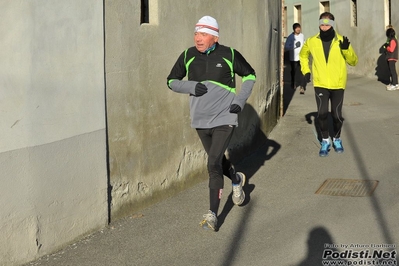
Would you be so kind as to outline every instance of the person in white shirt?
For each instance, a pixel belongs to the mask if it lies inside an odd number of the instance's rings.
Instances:
[[[293,31],[287,38],[285,45],[285,51],[289,52],[290,61],[291,65],[291,86],[295,89],[299,89],[300,94],[304,94],[306,89],[306,84],[307,84],[301,71],[299,55],[304,43],[304,36],[301,32],[301,25],[298,23],[293,23]]]

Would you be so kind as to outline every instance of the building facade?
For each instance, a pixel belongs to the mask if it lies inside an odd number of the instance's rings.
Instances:
[[[386,65],[385,58],[380,49],[386,40],[385,32],[387,25],[392,25],[395,29],[399,29],[399,1],[395,0],[332,0],[328,1],[310,0],[284,0],[283,23],[285,29],[284,36],[287,37],[292,31],[292,24],[297,22],[302,25],[302,31],[306,38],[315,34],[319,31],[318,26],[318,20],[320,13],[327,11],[335,15],[336,30],[342,35],[348,37],[359,58],[359,62],[356,67],[349,67],[347,72],[374,78],[386,83],[386,81],[389,71]]]
[[[220,24],[220,43],[234,48],[241,52],[256,70],[257,80],[253,92],[240,116],[240,126],[236,131],[228,151],[231,160],[238,161],[252,152],[267,139],[267,135],[277,123],[280,115],[281,21],[282,5],[280,0],[255,0],[244,4],[241,0],[222,1],[166,0],[113,0],[97,1],[63,0],[45,1],[34,0],[30,1],[0,1],[0,12],[3,22],[0,26],[1,42],[0,82],[1,120],[0,166],[2,170],[0,192],[0,225],[2,232],[0,239],[0,262],[5,265],[19,265],[55,251],[76,240],[106,225],[109,221],[124,217],[206,179],[206,156],[189,120],[188,97],[171,92],[166,85],[166,78],[180,53],[193,44],[194,24],[204,15],[214,16]]]

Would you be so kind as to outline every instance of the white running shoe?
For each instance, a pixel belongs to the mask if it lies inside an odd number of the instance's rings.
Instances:
[[[392,84],[388,86],[387,85],[387,90],[390,91],[398,90],[399,89],[399,85],[398,84],[394,85]]]
[[[205,229],[210,229],[214,231],[217,231],[217,218],[215,213],[210,210],[205,214],[203,216],[204,219],[200,222],[200,226]]]
[[[236,205],[240,205],[244,202],[245,198],[245,194],[243,190],[243,186],[245,185],[246,177],[243,173],[239,172],[236,173],[240,180],[240,183],[238,184],[234,184],[232,185],[233,189],[233,193],[232,198],[234,204]]]

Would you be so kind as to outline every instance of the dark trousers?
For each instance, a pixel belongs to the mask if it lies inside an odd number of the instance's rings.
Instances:
[[[290,61],[291,65],[291,83],[294,88],[296,87],[294,86],[300,86],[304,88],[306,91],[306,82],[304,78],[304,76],[301,71],[301,68],[300,61]]]
[[[389,59],[388,64],[391,76],[391,84],[396,85],[398,84],[398,78],[395,65],[396,61],[390,60]]]
[[[208,156],[207,168],[209,175],[209,189],[222,189],[224,185],[224,175],[231,179],[233,177],[235,177],[235,172],[234,168],[231,163],[227,159],[224,154],[227,148],[232,136],[234,130],[234,126],[225,125],[209,129],[196,129],[196,130],[206,152]]]
[[[333,121],[333,125],[334,135],[333,137],[338,138],[340,137],[342,125],[344,120],[342,116],[342,108],[344,96],[344,89],[328,89],[317,87],[315,87],[315,95],[318,113],[317,121],[321,131],[321,136],[325,139],[329,138],[328,118],[329,108],[329,102],[331,102],[331,113]]]

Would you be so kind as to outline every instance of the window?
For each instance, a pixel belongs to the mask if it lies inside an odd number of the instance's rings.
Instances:
[[[351,26],[353,27],[357,27],[357,0],[351,0]]]
[[[320,14],[321,14],[325,12],[330,12],[330,1],[321,1],[320,4]]]
[[[149,7],[148,0],[141,0],[141,13],[140,24],[147,23],[149,23]]]
[[[301,5],[295,5],[294,8],[294,22],[296,22],[300,24],[302,24],[301,19]]]

